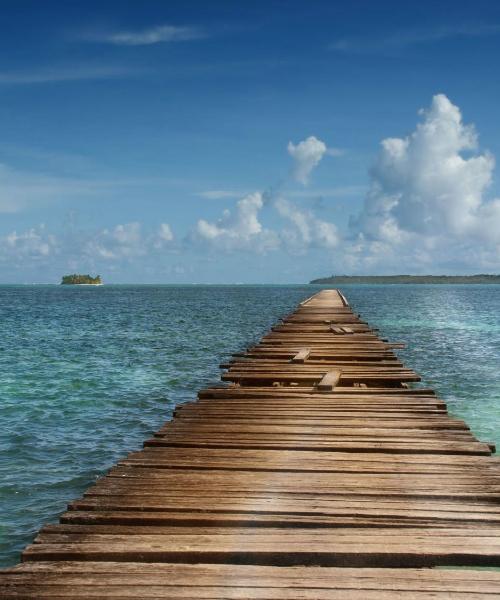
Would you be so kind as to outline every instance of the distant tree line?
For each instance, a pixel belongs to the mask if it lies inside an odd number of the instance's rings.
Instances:
[[[87,274],[86,275],[80,274],[72,274],[70,275],[66,275],[62,277],[61,284],[93,284],[95,285],[103,283],[99,274],[94,278]]]
[[[490,274],[477,274],[473,275],[368,275],[364,276],[358,275],[339,275],[316,279],[309,282],[313,284],[411,284],[500,284],[500,275]]]

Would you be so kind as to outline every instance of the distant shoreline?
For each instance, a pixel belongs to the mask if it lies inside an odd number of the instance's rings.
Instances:
[[[91,287],[121,288],[132,287],[166,287],[177,288],[190,287],[194,288],[199,287],[217,287],[222,288],[243,287],[299,287],[308,286],[312,284],[323,285],[372,284],[407,284],[411,285],[418,284],[466,284],[487,285],[489,284],[500,285],[500,275],[496,280],[480,281],[470,279],[466,281],[452,281],[448,280],[439,282],[433,281],[375,281],[364,278],[356,279],[354,277],[330,278],[320,279],[308,282],[271,283],[273,282],[259,283],[254,282],[244,283],[167,283],[157,282],[153,283],[117,282],[108,282],[105,284],[68,284],[64,285],[54,282],[0,282],[0,287],[56,287],[60,288]]]
[[[311,284],[332,284],[336,285],[343,284],[439,284],[500,284],[500,275],[480,274],[475,275],[393,275],[385,276],[381,275],[353,276],[341,275],[315,279],[309,282]]]

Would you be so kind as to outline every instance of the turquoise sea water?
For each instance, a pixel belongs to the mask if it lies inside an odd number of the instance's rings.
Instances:
[[[141,447],[142,441],[170,417],[175,404],[194,399],[199,388],[219,381],[219,363],[261,337],[276,320],[322,286],[105,286],[99,287],[25,286],[0,286],[0,566],[17,563],[20,552],[44,522],[54,522],[70,500],[77,497],[111,465],[132,450]],[[466,419],[480,439],[500,443],[500,286],[439,286],[407,285],[375,286],[341,286],[352,305],[373,325],[380,327],[382,337],[409,343],[407,350],[399,352],[406,364],[421,373],[425,384],[433,386],[448,402],[451,412]]]

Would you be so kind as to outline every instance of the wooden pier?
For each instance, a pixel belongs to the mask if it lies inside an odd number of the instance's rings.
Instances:
[[[179,406],[172,421],[165,424],[143,447],[118,463],[63,514],[58,525],[46,525],[22,555],[23,563],[0,573],[0,599],[14,599],[236,599],[371,600],[456,598],[461,599],[500,598],[500,572],[479,567],[500,567],[500,463],[489,444],[477,440],[463,421],[448,415],[445,403],[431,390],[410,387],[420,377],[402,364],[392,350],[400,346],[379,338],[376,331],[354,314],[343,295],[335,290],[324,290],[302,303],[255,346],[235,356],[222,377],[225,385],[200,391],[197,401]]]

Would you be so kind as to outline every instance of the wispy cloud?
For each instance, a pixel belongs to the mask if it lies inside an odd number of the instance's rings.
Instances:
[[[325,154],[334,157],[340,157],[345,155],[346,154],[346,150],[342,148],[332,147],[328,147]]]
[[[214,200],[233,199],[238,198],[245,195],[250,192],[238,190],[220,190],[209,190],[197,192],[193,195],[199,196],[198,197],[210,200]]]
[[[112,178],[106,179],[91,177],[69,177],[50,175],[31,171],[15,169],[7,165],[0,163],[0,213],[16,213],[53,204],[66,203],[72,200],[80,200],[98,197],[104,199],[122,191],[137,188],[141,191],[150,186],[178,185],[180,181],[160,178]]]
[[[390,51],[392,49],[398,49],[415,45],[421,45],[458,37],[482,37],[500,34],[500,24],[465,24],[454,26],[443,26],[438,28],[405,30],[400,31],[381,37],[348,37],[337,40],[330,45],[329,49],[345,52],[357,53]]]
[[[63,199],[73,198],[77,196],[88,195],[95,192],[92,185],[87,182],[66,178],[53,177],[42,174],[26,172],[13,169],[6,165],[0,164],[0,213],[17,213],[32,207],[39,207],[56,202]]]
[[[286,192],[288,197],[299,199],[308,199],[317,197],[328,198],[342,198],[363,195],[366,191],[366,186],[362,185],[352,185],[348,186],[340,186],[328,188],[316,188],[312,187],[305,189],[291,189]],[[194,193],[195,196],[209,200],[218,200],[237,199],[249,194],[249,190],[221,189],[216,190],[207,190]]]
[[[128,77],[135,76],[140,73],[138,70],[127,67],[112,65],[93,66],[77,65],[72,66],[54,67],[41,67],[38,69],[23,71],[8,71],[0,72],[0,85],[18,85],[41,84],[60,82],[86,80],[96,80]]]
[[[80,36],[80,39],[91,42],[103,43],[121,46],[135,46],[152,45],[162,43],[194,40],[206,37],[204,32],[197,27],[189,26],[175,26],[166,24],[145,29],[132,31],[128,30],[111,32],[88,32]]]
[[[302,190],[291,190],[287,192],[287,196],[298,199],[319,197],[326,198],[340,198],[360,196],[366,192],[366,186],[360,185],[352,185],[350,186],[341,186],[330,188],[313,188]]]

